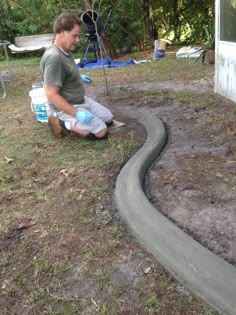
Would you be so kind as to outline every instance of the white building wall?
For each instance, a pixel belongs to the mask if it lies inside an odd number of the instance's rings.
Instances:
[[[221,41],[219,40],[220,36],[219,30],[220,22],[220,16],[219,12],[220,4],[220,0],[216,0],[216,8],[215,12],[216,22],[216,35],[215,58],[215,92],[236,102],[236,43]]]

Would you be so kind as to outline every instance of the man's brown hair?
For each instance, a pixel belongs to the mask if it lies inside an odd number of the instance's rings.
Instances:
[[[54,23],[53,30],[54,34],[60,33],[62,31],[68,31],[68,32],[72,30],[76,24],[80,26],[81,26],[81,22],[80,18],[76,15],[68,13],[61,13],[57,18]]]

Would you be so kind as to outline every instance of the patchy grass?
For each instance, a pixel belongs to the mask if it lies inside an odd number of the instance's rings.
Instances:
[[[192,80],[196,80],[203,79],[207,78],[212,73],[213,69],[205,65],[200,65],[192,60],[186,60],[166,59],[159,62],[154,62],[146,64],[141,64],[137,66],[139,67],[133,66],[116,68],[115,72],[112,68],[106,69],[107,77],[113,83],[115,78],[119,77],[119,82],[123,84],[126,81],[128,85],[133,82],[150,82],[171,80],[184,82],[188,82]],[[93,75],[93,80],[95,84],[101,82],[101,76],[103,75],[103,71],[99,69],[95,71],[91,70],[85,72]]]
[[[2,315],[23,314],[58,314],[62,315],[77,314],[156,314],[207,315],[216,313],[187,291],[164,270],[153,257],[142,248],[129,233],[114,209],[112,191],[115,179],[121,167],[137,150],[144,141],[144,132],[139,128],[127,127],[124,132],[116,133],[107,141],[89,142],[73,135],[60,139],[53,138],[47,125],[37,122],[30,108],[29,91],[33,82],[39,80],[39,58],[20,58],[11,61],[15,80],[7,84],[7,97],[0,100],[1,125],[0,130],[0,176],[1,192],[0,213],[1,217],[0,230],[0,271],[1,287],[0,302]],[[125,82],[142,82],[160,80],[181,80],[186,82],[192,79],[199,79],[211,75],[213,69],[188,61],[179,61],[172,59],[167,59],[160,62],[132,67],[110,69],[106,71],[112,91],[110,98],[128,101],[133,93],[123,87]],[[190,101],[193,95],[187,93],[173,92],[170,97]],[[93,87],[101,82],[102,71],[86,72],[93,77]],[[148,97],[156,97],[156,92],[153,88],[144,93]],[[206,97],[207,106],[211,106],[211,98]],[[164,98],[167,92],[161,91]]]

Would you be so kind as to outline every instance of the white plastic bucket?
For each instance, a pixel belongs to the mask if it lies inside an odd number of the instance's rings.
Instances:
[[[48,116],[49,106],[47,98],[45,94],[44,88],[37,88],[35,89],[34,89],[29,92],[29,96],[31,97],[31,108],[34,113],[36,116],[37,120],[41,122],[46,123],[48,122]]]

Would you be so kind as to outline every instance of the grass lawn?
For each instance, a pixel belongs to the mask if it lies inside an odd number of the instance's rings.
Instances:
[[[114,206],[112,193],[116,177],[121,167],[138,149],[144,140],[144,132],[140,129],[141,136],[137,138],[131,127],[126,133],[117,133],[108,140],[99,142],[88,142],[72,134],[60,139],[54,139],[47,125],[37,122],[31,109],[29,93],[33,82],[40,80],[39,73],[39,58],[35,57],[27,58],[12,58],[14,81],[7,83],[7,97],[0,100],[1,123],[0,128],[0,183],[1,187],[0,204],[0,276],[1,282],[0,305],[1,315],[26,314],[58,314],[62,315],[83,314],[110,314],[210,315],[217,313],[185,289],[183,285],[175,280],[157,261],[138,244],[120,218]],[[112,87],[109,101],[125,99],[132,96],[124,88],[126,82],[140,83],[171,80],[184,82],[212,78],[213,68],[209,66],[170,58],[160,62],[107,70],[108,87]],[[102,70],[87,72],[93,79],[92,89],[104,84]],[[174,96],[182,99],[191,100],[192,94],[182,92]],[[148,89],[147,94],[155,97],[155,89]],[[129,55],[130,59],[139,58],[143,59],[147,56]],[[4,70],[6,66],[2,60],[0,66]]]

